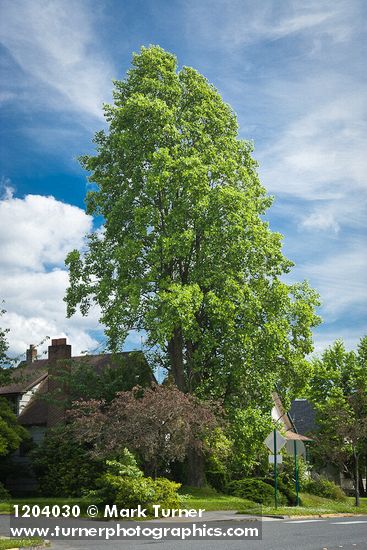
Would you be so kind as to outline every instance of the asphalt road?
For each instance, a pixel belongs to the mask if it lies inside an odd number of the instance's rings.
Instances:
[[[356,516],[345,518],[329,518],[302,520],[266,520],[262,522],[262,540],[250,541],[243,540],[231,541],[227,540],[161,541],[140,540],[136,541],[97,541],[92,539],[73,541],[52,541],[52,550],[148,550],[152,548],[164,550],[220,550],[224,549],[235,550],[251,549],[260,550],[332,550],[340,549],[349,550],[367,550],[367,516]],[[6,534],[10,520],[5,516],[0,516],[0,534]]]

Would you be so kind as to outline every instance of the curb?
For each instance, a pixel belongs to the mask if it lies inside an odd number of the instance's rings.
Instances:
[[[340,513],[330,514],[326,513],[326,514],[301,515],[264,515],[261,517],[268,517],[280,519],[304,519],[327,518],[350,517],[357,517],[366,515],[363,513],[359,514],[347,513]]]

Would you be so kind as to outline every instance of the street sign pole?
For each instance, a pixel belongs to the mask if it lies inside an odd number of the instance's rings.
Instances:
[[[274,491],[275,507],[277,510],[278,505],[277,492],[277,445],[276,434],[276,430],[275,428],[273,432],[274,436]]]
[[[295,469],[295,478],[296,498],[296,506],[299,506],[299,478],[298,465],[297,446],[297,440],[294,440],[294,449]]]

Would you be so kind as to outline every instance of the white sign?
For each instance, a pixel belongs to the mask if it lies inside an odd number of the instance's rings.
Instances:
[[[274,431],[272,431],[267,437],[264,441],[264,443],[273,454],[274,454],[275,450],[274,441]],[[277,431],[275,431],[276,446],[276,450],[278,451],[285,445],[287,440]]]
[[[275,455],[271,454],[268,458],[269,458],[269,464],[274,464],[275,460]],[[277,455],[277,464],[282,464],[282,455],[278,454]]]

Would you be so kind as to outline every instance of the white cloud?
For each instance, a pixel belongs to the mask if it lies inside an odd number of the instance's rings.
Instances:
[[[333,213],[329,211],[324,212],[323,208],[318,210],[316,210],[302,220],[302,226],[305,228],[309,228],[323,230],[330,230],[338,234],[340,227],[334,217]]]
[[[188,23],[187,28],[191,35],[195,34],[197,39],[211,43],[214,35],[216,42],[222,47],[227,48],[233,51],[243,46],[262,41],[267,41],[279,39],[298,33],[316,32],[320,35],[328,35],[334,42],[340,42],[347,39],[351,31],[347,21],[351,18],[351,7],[345,0],[325,1],[321,3],[316,1],[298,2],[291,0],[285,0],[281,2],[269,2],[255,3],[244,0],[234,0],[230,2],[223,0],[219,0],[215,2],[198,2],[194,0],[188,0],[186,6]]]
[[[63,300],[68,282],[68,275],[64,267],[64,260],[67,253],[74,248],[81,248],[83,244],[83,236],[92,228],[92,218],[77,207],[57,201],[54,197],[28,195],[22,199],[16,198],[8,194],[0,203],[0,271],[1,283],[0,298],[5,300],[5,308],[7,312],[1,320],[2,324],[10,329],[9,337],[10,351],[14,356],[23,353],[30,343],[36,344],[46,337],[67,337],[72,346],[74,354],[87,349],[91,350],[97,346],[97,340],[90,335],[89,331],[98,329],[98,312],[95,308],[87,318],[76,315],[70,319],[66,319],[66,306]]]
[[[321,98],[313,90],[323,88],[323,80],[313,79],[303,82],[302,92],[297,84],[289,83],[287,94],[282,97],[285,102],[289,93],[290,101],[299,100],[301,113],[293,115],[292,121],[282,132],[277,142],[261,151],[263,162],[262,176],[271,192],[284,193],[308,200],[328,198],[333,199],[343,199],[353,191],[366,194],[367,188],[367,159],[365,153],[367,146],[367,137],[365,131],[365,124],[367,117],[367,104],[365,90],[355,81],[348,90],[341,79],[337,88],[338,79],[330,77],[337,84],[325,97]],[[303,101],[301,93],[313,97],[311,109],[308,102]]]
[[[306,273],[312,284],[319,292],[321,296],[323,304],[323,316],[326,321],[334,321],[345,316],[357,315],[358,313],[363,314],[367,309],[367,287],[365,280],[367,269],[367,255],[365,248],[361,248],[358,242],[352,244],[349,248],[345,247],[343,251],[326,256],[322,261],[316,262],[311,262],[298,267],[296,271]]]
[[[28,2],[21,0],[3,0],[2,5],[2,13],[0,31],[1,41],[24,72],[35,81],[38,88],[38,94],[44,102],[56,108],[77,110],[96,117],[102,117],[102,102],[110,98],[111,81],[113,74],[112,67],[101,52],[101,47],[96,38],[93,16],[98,9],[94,3],[69,0],[35,0]],[[4,96],[10,99],[9,92]]]
[[[3,271],[8,266],[11,270],[18,269],[29,269],[42,271],[47,264],[58,265],[63,264],[67,252],[74,248],[79,248],[82,243],[82,236],[91,228],[91,217],[86,215],[82,210],[74,206],[60,202],[54,198],[37,195],[28,195],[23,199],[10,197],[0,202],[0,260]]]

